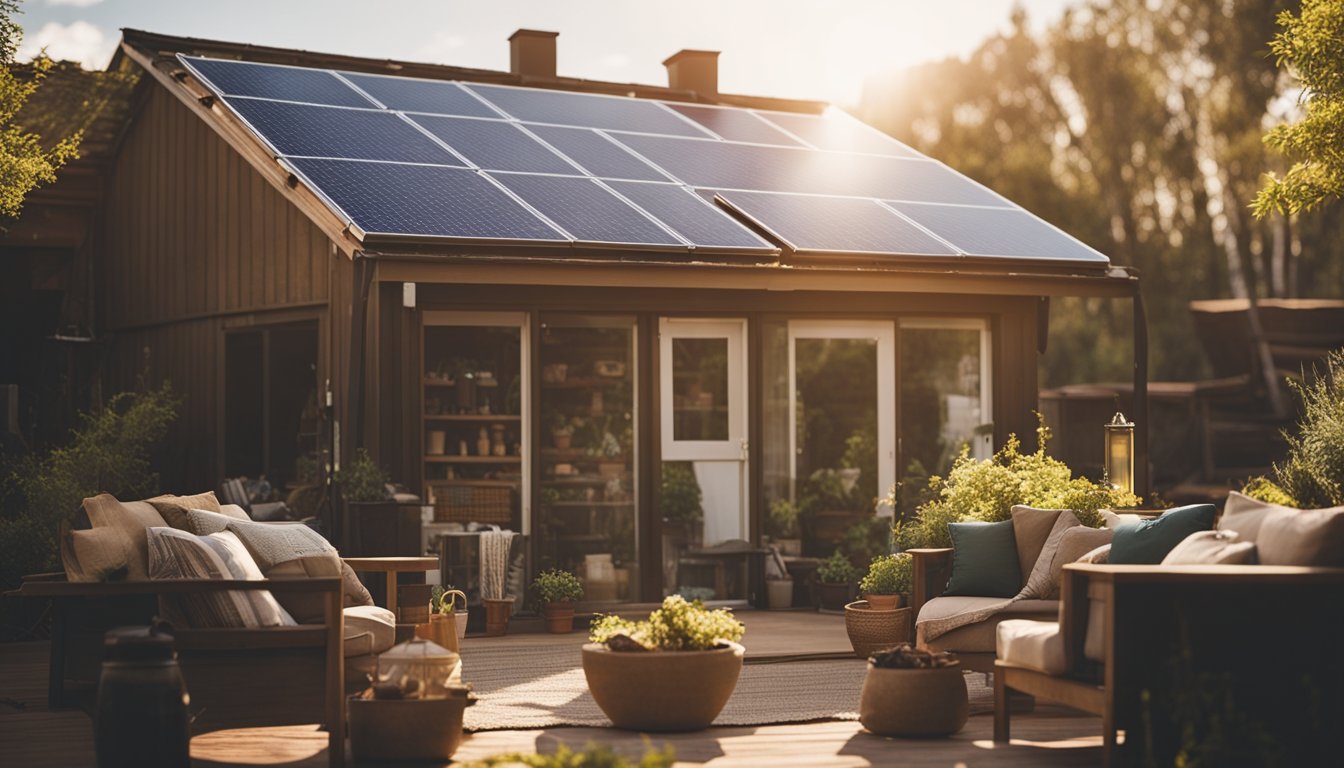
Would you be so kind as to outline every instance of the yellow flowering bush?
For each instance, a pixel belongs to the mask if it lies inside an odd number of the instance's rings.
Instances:
[[[728,608],[709,610],[698,600],[689,602],[679,595],[665,597],[661,608],[654,610],[645,621],[632,621],[616,615],[600,615],[594,619],[590,629],[590,641],[607,645],[614,650],[638,650],[630,643],[649,651],[681,651],[714,649],[723,641],[738,642],[746,629]]]

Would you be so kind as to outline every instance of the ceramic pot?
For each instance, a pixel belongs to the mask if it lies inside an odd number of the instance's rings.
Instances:
[[[550,603],[545,606],[544,613],[548,632],[555,634],[567,634],[572,631],[575,612],[573,603],[568,602],[564,603]]]
[[[589,689],[596,703],[617,728],[644,731],[692,731],[708,727],[726,704],[734,689],[741,669],[745,649],[738,643],[728,643],[717,649],[705,651],[614,652],[603,645],[591,643],[582,647],[582,662]]]
[[[567,450],[571,448],[572,442],[572,434],[568,433],[554,432],[553,435],[554,447],[559,450]]]
[[[864,593],[863,598],[867,601],[869,609],[876,610],[894,610],[902,606],[902,596],[898,594],[887,595],[869,594]]]
[[[454,612],[457,635],[459,642],[466,638],[467,625],[469,617],[469,611],[465,609]]]
[[[927,669],[897,669],[875,668],[870,662],[861,693],[860,708],[860,721],[871,733],[886,736],[927,737],[947,736],[960,731],[968,719],[968,696],[962,670],[958,667]]]
[[[486,636],[503,636],[506,632],[514,603],[513,599],[481,599],[486,612]]]
[[[462,740],[463,710],[476,702],[466,687],[445,698],[416,700],[366,700],[356,697],[348,700],[349,739],[351,751],[356,761],[430,760],[445,761],[452,757]]]
[[[767,579],[768,606],[769,610],[785,610],[792,607],[793,588],[794,584],[792,579]]]

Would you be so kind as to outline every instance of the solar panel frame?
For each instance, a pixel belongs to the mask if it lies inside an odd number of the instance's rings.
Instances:
[[[295,66],[203,57],[194,57],[179,53],[176,59],[198,79],[221,96],[238,96],[337,107],[362,108],[377,108],[376,104],[328,70]],[[243,88],[229,85],[230,78],[236,83],[250,75],[267,71],[283,71],[305,80],[310,87],[322,90],[325,94],[316,94],[312,91],[297,91],[282,87],[272,80],[270,92],[257,92],[262,83],[254,82]]]
[[[382,108],[406,113],[503,119],[507,116],[465,88],[458,81],[436,80],[382,74],[335,71],[336,75],[347,82]],[[443,97],[455,104],[467,105],[454,110],[437,106],[435,96]],[[395,88],[402,88],[417,92],[397,94],[391,91]]]
[[[634,99],[611,95],[548,90],[493,84],[465,83],[463,87],[471,91],[499,110],[520,122],[611,130],[621,130],[660,135],[713,138],[712,134],[654,100]]]
[[[626,147],[608,136],[605,132],[591,128],[518,123],[521,127],[555,149],[590,175],[601,178],[640,181],[669,182],[673,179]],[[611,153],[604,159],[602,168],[592,157],[579,156],[572,139],[588,142],[588,146],[606,150]],[[611,158],[618,158],[614,164],[610,163]],[[627,169],[638,169],[633,174]],[[615,170],[619,166],[622,170]]]
[[[603,184],[675,232],[695,249],[750,254],[779,254],[779,249],[742,224],[721,208],[681,185],[670,183],[617,180],[602,180]],[[698,236],[696,230],[703,235],[707,229],[736,235],[736,242],[729,242],[729,237],[717,242],[712,241],[719,235]],[[689,221],[687,217],[697,217],[698,221]]]
[[[684,252],[690,250],[691,245],[661,222],[614,192],[599,180],[591,177],[499,172],[487,172],[487,176],[511,192],[532,209],[572,237],[576,245],[600,248],[636,249]],[[645,233],[662,235],[661,241],[636,239],[593,238],[594,230],[606,226],[594,218],[608,214],[630,216],[630,221],[639,222]],[[572,203],[582,203],[582,210],[562,210],[558,206]]]
[[[880,201],[885,205],[958,248],[970,258],[994,261],[1023,260],[1094,265],[1109,264],[1109,258],[1051,223],[1021,208],[983,208],[902,202]],[[992,227],[992,234],[974,230],[972,223]],[[983,247],[989,241],[1011,246]],[[967,222],[966,217],[974,215],[980,218],[979,222]]]
[[[411,163],[431,165],[466,166],[465,162],[433,138],[395,113],[376,109],[358,109],[240,97],[226,97],[224,101],[239,119],[247,125],[277,155]],[[375,137],[374,131],[383,130],[387,131]]]
[[[794,147],[803,147],[807,145],[759,116],[751,110],[731,107],[663,102],[664,106],[695,122],[722,139],[734,142]]]
[[[788,134],[801,140],[805,145],[821,150],[924,159],[926,156],[876,128],[847,115],[839,116],[816,115],[762,110],[751,110],[755,115]]]

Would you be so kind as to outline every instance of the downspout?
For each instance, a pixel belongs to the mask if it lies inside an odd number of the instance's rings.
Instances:
[[[1135,429],[1134,493],[1145,498],[1150,491],[1149,467],[1149,433],[1148,366],[1148,331],[1144,301],[1139,286],[1136,281],[1133,296],[1134,377],[1133,386],[1133,417]]]
[[[367,365],[367,325],[368,305],[374,268],[373,259],[362,251],[356,251],[353,256],[353,273],[352,289],[354,293],[351,320],[350,379],[347,391],[350,423],[350,445],[352,452],[347,460],[354,461],[353,451],[364,446],[364,417],[363,388]]]

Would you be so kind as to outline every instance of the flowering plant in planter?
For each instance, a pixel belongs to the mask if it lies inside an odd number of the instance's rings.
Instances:
[[[869,602],[870,607],[876,609],[889,609],[899,607],[899,596],[910,593],[913,574],[913,558],[908,552],[874,557],[859,585],[861,591]],[[884,600],[889,596],[893,600]]]
[[[725,642],[735,642],[741,639],[745,629],[728,608],[712,610],[705,608],[699,600],[689,602],[678,594],[665,598],[661,608],[652,612],[646,621],[633,621],[614,615],[601,615],[594,619],[590,632],[590,640],[617,651],[703,651],[718,648]]]
[[[550,569],[540,573],[532,583],[532,588],[537,598],[543,605],[549,631],[553,633],[569,633],[572,629],[574,610],[573,604],[584,597],[583,585],[573,573],[557,569]]]

